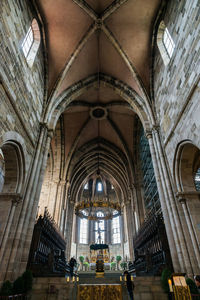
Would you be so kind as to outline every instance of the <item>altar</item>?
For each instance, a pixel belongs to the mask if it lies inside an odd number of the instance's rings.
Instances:
[[[102,259],[106,265],[107,264],[110,262],[110,258],[109,247],[107,244],[94,244],[90,245],[90,263],[92,264],[96,264],[97,259]]]

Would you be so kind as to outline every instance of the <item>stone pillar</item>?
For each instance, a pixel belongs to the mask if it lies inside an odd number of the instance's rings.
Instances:
[[[144,221],[145,212],[144,203],[144,198],[141,193],[143,187],[142,187],[141,183],[137,182],[138,183],[135,183],[132,189],[133,205],[134,205],[133,210],[136,211],[138,218],[138,225],[140,228],[140,226]],[[139,177],[139,173],[138,172],[137,177]]]
[[[73,220],[74,214],[74,202],[70,201],[68,204],[68,210],[66,222],[65,231],[66,249],[66,256],[67,260],[69,260],[71,251],[71,247],[72,233]]]
[[[48,152],[45,147],[50,144],[50,137],[47,137],[48,131],[46,126],[42,124],[34,159],[33,157],[33,162],[25,193],[21,211],[19,216],[19,220],[17,228],[15,233],[12,251],[9,257],[9,264],[7,272],[7,278],[13,279],[21,273],[26,267],[30,244],[32,236],[32,232],[27,236],[27,232],[29,232],[29,228],[33,229],[35,219],[38,203],[39,195],[41,188],[41,182],[38,181],[43,178],[44,172],[41,171],[41,166],[47,163],[46,162]],[[21,254],[26,252],[26,256]],[[31,227],[31,225],[31,218],[33,223]],[[12,271],[15,270],[16,274]]]
[[[60,226],[61,220],[61,213],[62,209],[63,197],[65,197],[65,194],[66,182],[63,180],[58,183],[57,193],[55,202],[54,219],[56,223],[57,223],[59,227]]]
[[[188,210],[187,205],[187,199],[182,197],[183,196],[179,196],[179,202],[181,203],[186,221],[190,235],[191,241],[192,239],[192,244],[190,243],[187,244],[190,255],[191,258],[193,252],[195,253],[195,257],[192,259],[194,262],[193,266],[194,274],[199,274],[200,270],[200,253],[198,243],[195,234],[193,226],[191,220]],[[193,249],[191,249],[192,247]],[[195,250],[193,251],[191,250]]]
[[[1,227],[2,227],[4,231],[1,232],[2,240],[1,238],[0,256],[1,272],[0,278],[0,282],[3,281],[4,277],[4,272],[5,274],[6,270],[4,267],[6,267],[6,263],[5,265],[6,260],[4,261],[3,257],[6,251],[7,252],[11,252],[8,250],[11,250],[10,247],[7,242],[8,241],[8,237],[10,233],[13,220],[15,213],[16,208],[17,206],[20,202],[22,198],[20,194],[7,194],[1,193],[0,195],[0,199],[1,203],[4,203],[5,202],[7,209],[8,203],[10,203],[10,207],[7,219],[5,223],[5,227],[1,222]]]
[[[22,261],[24,263],[24,267],[26,267],[27,262],[31,243],[34,226],[35,222],[37,209],[39,201],[40,195],[41,190],[45,172],[50,144],[51,140],[53,136],[53,131],[48,131],[45,143],[43,147],[43,151],[41,160],[41,164],[39,173],[37,179],[39,181],[35,182],[36,186],[35,191],[35,195],[33,195],[34,199],[33,203],[32,210],[30,208],[30,211],[26,219],[28,226],[25,226],[27,229],[24,234],[25,234],[26,238],[25,240]]]
[[[171,219],[170,221],[169,213],[171,209],[168,204],[169,204],[167,200],[165,199],[159,171],[158,165],[158,161],[156,155],[155,149],[151,132],[146,132],[146,137],[148,138],[150,149],[154,171],[158,189],[159,197],[161,205],[167,235],[171,254],[173,265],[175,271],[180,271],[180,265],[177,253],[176,245],[175,244],[173,230],[176,228],[172,228]]]
[[[128,238],[129,250],[130,256],[130,260],[133,260],[133,232],[132,215],[131,202],[129,201],[128,200],[125,204],[126,213],[127,219],[127,224]]]
[[[123,256],[123,260],[125,260],[125,256],[124,245],[125,240],[124,242],[124,227],[123,212],[120,217],[119,215],[120,232],[120,236],[122,248]]]
[[[113,220],[108,219],[110,220],[107,220],[107,243],[110,244],[112,243],[112,237],[111,239],[112,229],[112,223],[111,225],[112,221]]]
[[[170,180],[163,151],[160,140],[158,130],[156,127],[153,131],[153,135],[155,147],[157,154],[158,165],[160,166],[160,172],[164,189],[166,196],[168,207],[168,211],[170,216],[170,220],[172,224],[175,243],[176,245],[178,257],[180,263],[180,267],[183,268],[182,271],[187,273],[190,276],[192,276],[193,272],[190,258],[186,243],[185,244],[185,239],[182,226],[180,222],[180,218],[177,209]]]
[[[138,199],[136,198],[134,202],[134,197],[136,197],[135,191],[136,192],[135,188],[133,187],[134,188],[130,188],[131,193],[130,194],[131,200],[131,204],[132,220],[132,231],[133,231],[132,233],[133,237],[136,233],[136,229],[135,218],[134,211],[135,213],[135,203],[136,203]],[[144,219],[144,214],[143,217]]]

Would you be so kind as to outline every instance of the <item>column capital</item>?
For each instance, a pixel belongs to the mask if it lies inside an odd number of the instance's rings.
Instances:
[[[145,135],[147,139],[151,139],[152,137],[152,130],[146,130],[145,133]]]
[[[179,197],[191,196],[196,195],[200,195],[200,191],[196,191],[194,190],[192,191],[185,191],[177,192],[176,195],[177,199]]]
[[[156,124],[154,126],[153,124],[152,131],[159,133],[160,129],[160,126]]]
[[[66,181],[64,180],[60,180],[59,184],[62,186],[64,186],[66,183]]]
[[[52,139],[54,135],[54,130],[52,129],[48,129],[47,127],[48,132],[47,130],[47,136]]]
[[[180,196],[179,195],[178,200],[181,204],[185,204],[187,200],[186,199],[186,198]]]
[[[12,201],[13,205],[18,205],[22,200],[22,195],[18,193],[0,193],[0,200]]]

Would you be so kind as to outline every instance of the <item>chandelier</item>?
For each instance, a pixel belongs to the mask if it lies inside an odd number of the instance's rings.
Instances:
[[[95,179],[95,184],[91,184],[90,186],[93,190],[93,191],[88,190],[88,194],[93,195],[87,198],[82,196],[82,200],[77,203],[75,207],[75,214],[81,218],[84,218],[90,220],[108,220],[118,216],[121,215],[121,206],[119,202],[115,200],[111,200],[108,194],[108,190],[106,196],[104,191],[100,192],[96,191],[98,183],[97,182],[98,179]],[[115,194],[114,189],[111,194]],[[105,181],[104,183],[104,188],[105,186]]]

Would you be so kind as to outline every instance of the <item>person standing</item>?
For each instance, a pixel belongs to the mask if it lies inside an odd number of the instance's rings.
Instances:
[[[70,268],[70,272],[71,278],[74,274],[74,269],[76,262],[75,258],[73,256],[70,260],[69,264]]]
[[[196,275],[194,279],[195,279],[195,283],[198,290],[199,295],[200,293],[200,275]]]
[[[124,275],[126,279],[125,279],[128,292],[131,300],[135,299],[133,297],[134,284],[132,280],[131,282],[131,277],[128,271],[126,271],[125,270]]]

